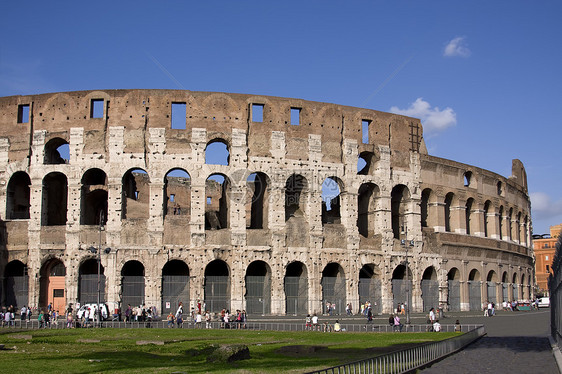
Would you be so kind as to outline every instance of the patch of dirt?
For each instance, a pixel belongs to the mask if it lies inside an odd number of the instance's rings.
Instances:
[[[277,353],[293,357],[298,357],[315,353],[325,350],[328,347],[324,346],[320,346],[300,345],[292,345],[290,346],[283,346],[276,350],[276,354]]]
[[[380,355],[413,347],[418,346],[421,344],[419,343],[405,343],[401,344],[397,344],[389,346],[381,347],[374,347],[366,348],[365,351],[366,352],[373,356]]]

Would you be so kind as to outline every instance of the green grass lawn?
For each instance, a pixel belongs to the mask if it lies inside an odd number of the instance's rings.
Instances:
[[[456,335],[452,333],[350,333],[294,332],[227,330],[159,329],[105,329],[40,330],[4,330],[0,331],[0,344],[5,344],[5,349],[0,352],[0,366],[3,372],[28,373],[90,373],[101,372],[124,373],[170,373],[175,372],[198,373],[296,373],[328,367],[401,349],[424,342],[440,340]],[[229,363],[207,363],[207,356],[219,345],[244,344],[249,347],[251,359]],[[137,345],[137,341],[164,341],[163,345]]]

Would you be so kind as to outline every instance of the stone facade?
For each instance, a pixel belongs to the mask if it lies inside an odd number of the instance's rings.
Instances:
[[[247,309],[250,314],[300,314],[325,312],[326,302],[333,303],[340,314],[350,302],[356,312],[360,303],[370,300],[377,313],[390,312],[398,303],[409,303],[415,312],[442,304],[452,310],[478,309],[484,300],[529,299],[534,281],[529,197],[524,166],[513,159],[512,175],[507,178],[481,168],[427,155],[419,119],[366,109],[287,98],[174,90],[110,90],[72,92],[0,98],[0,204],[3,220],[0,265],[3,304],[55,305],[60,309],[70,303],[93,301],[92,285],[97,284],[97,248],[101,264],[102,298],[120,308],[129,303],[153,305],[166,313],[182,301],[193,305],[199,299],[210,309]],[[227,153],[222,162],[211,161],[208,152],[217,146]],[[180,107],[179,123],[174,109]]]

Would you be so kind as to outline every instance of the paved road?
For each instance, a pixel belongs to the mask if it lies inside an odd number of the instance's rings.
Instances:
[[[462,323],[483,323],[486,328],[487,335],[459,352],[444,359],[421,371],[423,374],[444,373],[466,374],[471,373],[491,373],[495,374],[508,373],[536,373],[558,374],[559,370],[548,339],[550,310],[527,312],[505,312],[493,317],[469,316],[451,316],[460,318]]]

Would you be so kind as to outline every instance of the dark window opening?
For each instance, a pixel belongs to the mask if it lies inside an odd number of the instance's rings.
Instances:
[[[248,176],[246,183],[248,194],[247,193],[248,198],[246,202],[246,211],[250,213],[246,216],[246,225],[248,229],[260,229],[267,228],[268,225],[267,220],[268,205],[269,203],[267,187],[267,182],[265,174],[261,173],[253,173]]]
[[[340,204],[340,188],[337,181],[331,177],[325,180],[322,185],[322,224],[337,224],[341,223]]]
[[[186,103],[181,103],[172,103],[171,114],[171,129],[186,129],[186,124],[187,116]]]
[[[8,184],[7,191],[6,215],[7,219],[30,219],[30,189],[31,181],[26,172],[17,172],[12,175]]]
[[[208,203],[205,208],[205,230],[217,230],[229,228],[229,201],[228,197],[230,188],[230,184],[227,178],[220,174],[213,174],[207,179],[205,184],[207,200]]]
[[[18,109],[17,120],[18,123],[28,123],[29,121],[30,109],[30,105],[28,104],[21,104],[23,105],[18,105]]]
[[[103,118],[104,112],[104,100],[102,99],[92,99],[91,102],[91,107],[90,118]]]
[[[369,183],[367,183],[360,186],[358,193],[358,210],[357,227],[360,235],[364,237],[369,237],[373,236],[374,232],[375,203],[376,193],[376,185]]]
[[[421,210],[421,226],[424,227],[428,227],[428,210],[429,198],[432,190],[426,189],[422,191]]]
[[[451,208],[453,197],[454,196],[451,192],[446,195],[445,202],[445,231],[447,232],[451,232]]]
[[[290,110],[290,114],[291,118],[290,117],[291,123],[290,121],[291,125],[300,125],[300,122],[301,108],[296,108],[292,107]]]
[[[405,217],[407,206],[407,201],[409,198],[409,192],[406,186],[402,185],[398,185],[393,188],[391,195],[391,215],[392,221],[391,221],[394,238],[399,239],[403,238],[405,239],[404,235],[406,234]]]
[[[149,186],[150,180],[148,175],[143,169],[134,169],[126,172],[122,181],[122,219],[144,219],[148,218],[149,212]]]
[[[61,138],[53,138],[47,142],[44,148],[44,164],[69,164],[69,145],[67,141]]]
[[[285,187],[285,221],[292,217],[304,217],[304,206],[301,196],[305,189],[307,184],[306,179],[302,176],[297,174],[293,174],[287,181]]]
[[[181,216],[185,218],[190,216],[191,206],[191,181],[190,176],[184,169],[174,169],[166,174],[164,188],[164,216],[167,217],[168,215]]]
[[[465,187],[469,187],[471,183],[472,173],[470,172],[466,172],[464,175],[464,185]]]
[[[263,115],[264,105],[262,104],[252,104],[252,122],[263,122]]]
[[[57,172],[53,172],[44,177],[42,191],[42,205],[41,222],[42,226],[46,226],[65,225],[67,220],[67,188],[68,184],[66,176],[64,174]]]
[[[357,175],[369,175],[374,174],[375,164],[378,160],[373,152],[363,152],[358,156],[357,171]]]

